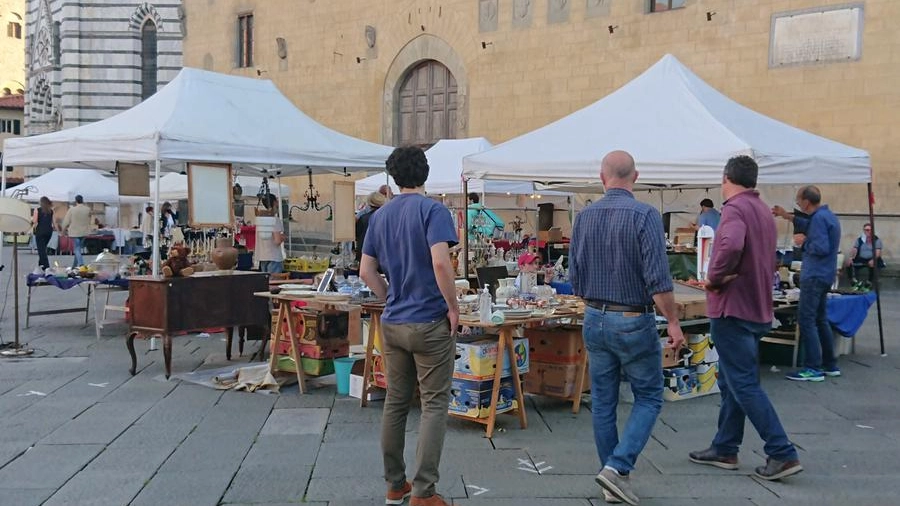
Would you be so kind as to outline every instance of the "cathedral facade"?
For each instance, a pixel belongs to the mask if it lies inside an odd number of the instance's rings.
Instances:
[[[25,132],[29,135],[51,132],[101,120],[128,109],[139,103],[175,77],[182,65],[182,41],[184,34],[184,11],[179,0],[162,3],[120,0],[90,3],[68,0],[27,0],[26,21],[25,62],[27,86],[25,113]]]

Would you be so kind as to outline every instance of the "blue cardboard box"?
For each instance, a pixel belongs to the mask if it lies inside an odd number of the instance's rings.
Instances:
[[[491,394],[494,383],[493,379],[484,380],[460,378],[455,375],[451,381],[450,402],[448,409],[450,413],[472,418],[484,418],[489,415]],[[497,413],[509,411],[517,408],[514,385],[511,377],[503,377],[501,381],[497,405]]]

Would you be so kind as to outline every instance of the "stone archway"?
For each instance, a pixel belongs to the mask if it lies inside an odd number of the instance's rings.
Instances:
[[[422,34],[412,40],[401,49],[391,63],[385,78],[383,93],[382,126],[382,144],[397,145],[399,138],[397,120],[399,108],[399,96],[400,88],[410,71],[424,61],[433,60],[447,68],[456,81],[456,106],[455,129],[456,137],[463,138],[468,137],[468,102],[467,98],[468,82],[462,59],[446,41],[430,34]]]

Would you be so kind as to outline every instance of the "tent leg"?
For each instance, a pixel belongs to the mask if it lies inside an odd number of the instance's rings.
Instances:
[[[159,276],[160,270],[160,232],[159,221],[161,214],[161,210],[159,205],[160,185],[160,169],[161,163],[158,158],[155,162],[154,178],[155,176],[154,213],[154,218],[153,235],[152,254],[152,272],[153,276]]]
[[[876,295],[876,304],[878,324],[880,346],[881,356],[887,356],[885,349],[883,330],[882,313],[880,294],[878,265],[877,267],[877,262],[873,269],[873,283]],[[876,238],[876,232],[874,216],[874,196],[871,182],[867,184],[868,193],[869,219],[872,230],[872,236]]]
[[[464,225],[461,238],[463,259],[463,278],[468,281],[469,277],[469,260],[468,262],[469,255],[468,232],[469,228],[468,215],[468,207],[467,205],[463,207],[463,223]],[[463,201],[467,203],[468,189],[468,179],[463,178],[462,184],[463,197]]]

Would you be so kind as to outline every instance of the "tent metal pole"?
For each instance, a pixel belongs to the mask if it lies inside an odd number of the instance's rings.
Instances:
[[[154,212],[153,240],[152,249],[152,275],[155,277],[159,276],[160,270],[160,229],[159,222],[161,215],[161,211],[159,203],[160,197],[160,172],[161,162],[158,158],[155,162],[154,177],[155,177]]]
[[[876,302],[878,325],[880,345],[881,356],[887,356],[885,349],[883,330],[882,313],[880,294],[878,266],[876,258],[872,269],[873,275],[873,283],[876,295]],[[870,181],[867,185],[868,194],[869,220],[872,228],[873,248],[874,250],[874,239],[876,236],[876,230],[874,216],[874,197],[872,184]],[[853,350],[855,353],[855,338],[853,344]]]
[[[468,232],[469,228],[468,215],[468,205],[464,206],[463,219],[463,223],[464,225],[461,238],[463,257],[463,278],[468,281],[469,277],[469,255]],[[462,183],[463,197],[463,201],[467,203],[468,193],[468,179],[463,178]]]
[[[6,169],[3,163],[3,154],[0,150],[0,174],[0,192],[0,196],[5,196],[6,187],[7,181]],[[4,265],[3,264],[3,251],[4,237],[2,232],[0,232],[0,266]],[[18,331],[18,324],[17,329]]]
[[[282,214],[282,199],[281,184],[280,175],[277,175],[276,178],[277,189],[278,203],[277,215],[282,222],[285,220]],[[288,221],[288,245],[285,249],[287,254],[290,254],[290,224]],[[280,170],[276,170],[276,174],[280,174]],[[282,261],[285,259],[283,257]]]

